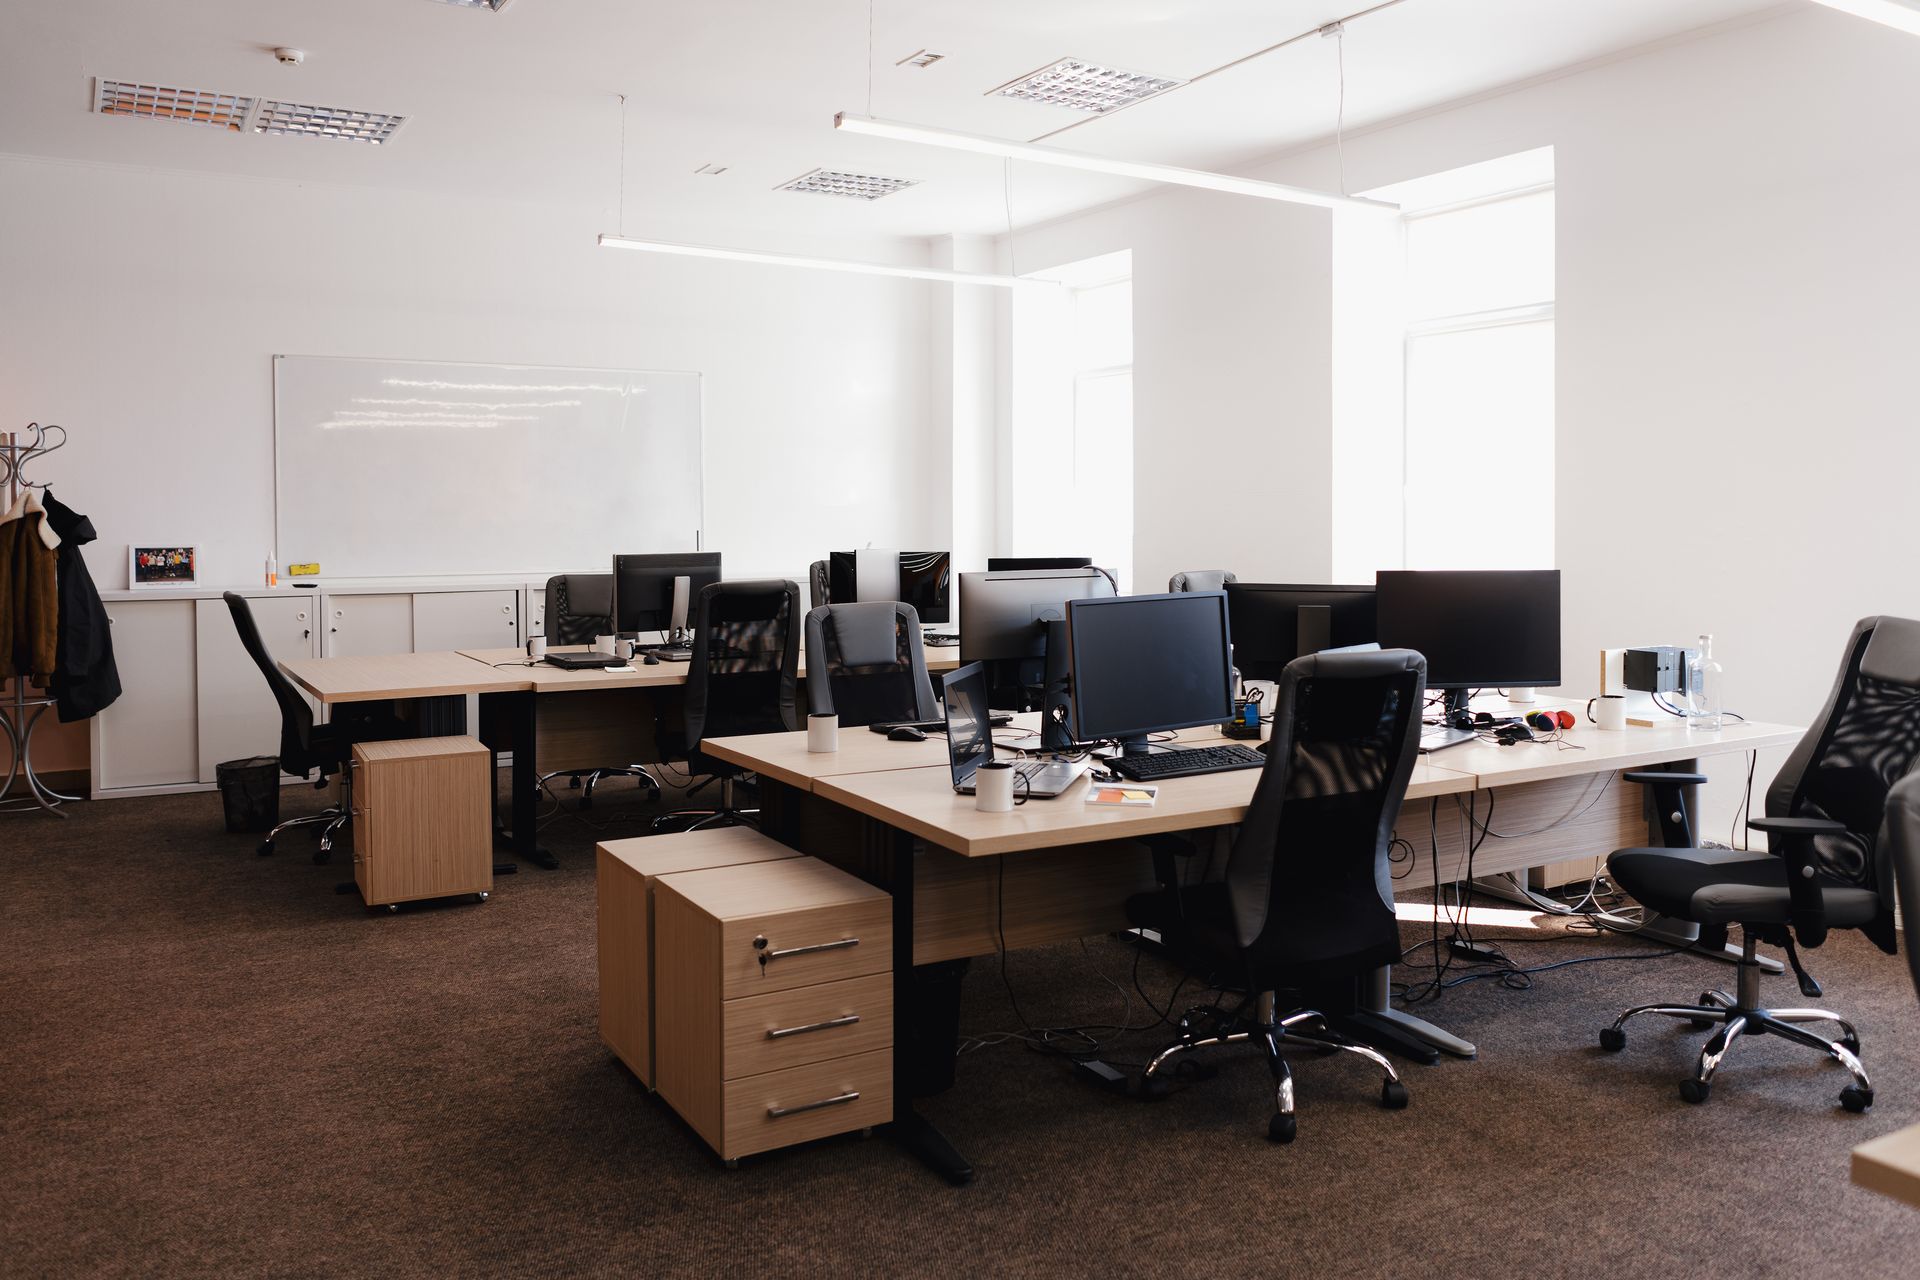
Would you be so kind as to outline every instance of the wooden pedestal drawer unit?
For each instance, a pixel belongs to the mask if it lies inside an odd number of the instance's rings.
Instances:
[[[597,845],[599,1024],[601,1037],[645,1086],[654,1088],[654,1021],[653,926],[655,881],[661,876],[689,871],[792,859],[799,854],[749,827],[742,826],[608,841]]]
[[[354,747],[352,788],[355,879],[365,903],[372,906],[472,893],[486,896],[492,889],[492,838],[489,801],[493,778],[489,752],[477,739],[463,736],[360,743]]]
[[[655,884],[654,928],[657,1089],[670,1105],[728,1162],[753,1153],[884,1123],[892,1118],[892,902],[888,895],[815,858],[797,859],[663,876]]]

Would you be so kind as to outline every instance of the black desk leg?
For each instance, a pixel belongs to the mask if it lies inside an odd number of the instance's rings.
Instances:
[[[507,844],[517,856],[549,870],[559,868],[558,860],[538,844],[537,818],[538,784],[535,738],[536,693],[530,691],[482,695],[483,701],[490,700],[501,710],[513,756],[510,783],[510,826],[501,825],[497,787],[494,796],[494,820],[496,840]],[[483,727],[499,721],[490,715],[481,716]],[[493,750],[496,762],[501,743],[497,741],[486,744]],[[495,874],[503,874],[502,868],[510,864],[497,864]]]
[[[886,1131],[888,1137],[954,1186],[966,1185],[973,1179],[973,1167],[938,1130],[913,1108],[913,1092],[916,1085],[910,1069],[912,1055],[896,1047],[893,1066],[894,1116]],[[887,832],[891,865],[888,888],[893,900],[894,1000],[896,1012],[914,1008],[914,838],[906,832],[894,830]]]

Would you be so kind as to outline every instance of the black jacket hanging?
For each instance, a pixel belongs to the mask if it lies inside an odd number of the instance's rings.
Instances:
[[[89,519],[63,504],[49,490],[44,493],[44,508],[50,528],[62,538],[57,553],[58,598],[57,660],[51,688],[60,722],[88,719],[114,702],[121,692],[107,614],[79,549],[98,537]]]

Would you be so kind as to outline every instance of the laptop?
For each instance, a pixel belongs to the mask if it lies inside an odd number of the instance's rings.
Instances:
[[[996,758],[984,665],[975,661],[945,676],[944,684],[946,729],[954,790],[962,795],[974,793],[974,774],[981,765]],[[1015,797],[1054,798],[1070,788],[1088,768],[1087,762],[1053,761],[1034,761],[1015,764]]]

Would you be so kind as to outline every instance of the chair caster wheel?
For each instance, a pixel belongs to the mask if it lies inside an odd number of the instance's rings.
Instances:
[[[1847,1052],[1857,1057],[1860,1053],[1860,1042],[1857,1036],[1850,1035],[1842,1038],[1839,1043]]]
[[[1618,1052],[1625,1048],[1626,1036],[1622,1028],[1609,1026],[1601,1031],[1599,1037],[1600,1048],[1609,1052]]]
[[[398,904],[390,904],[384,905],[384,910],[387,915],[394,915],[398,914],[399,908]]]
[[[569,778],[569,789],[580,789],[582,786],[582,780],[577,777]]]
[[[1839,1099],[1843,1108],[1850,1113],[1859,1114],[1865,1112],[1872,1104],[1875,1097],[1870,1089],[1862,1089],[1857,1086],[1848,1086],[1842,1090]]]
[[[272,855],[274,851],[274,842],[270,839],[262,842],[256,847],[256,855],[263,857]]]
[[[1409,1105],[1410,1095],[1403,1082],[1396,1080],[1389,1080],[1383,1083],[1380,1102],[1383,1108],[1391,1110],[1405,1109]]]
[[[485,891],[480,891],[475,894],[476,903],[484,903],[488,901],[489,897],[489,893]]]
[[[1680,1083],[1679,1090],[1681,1098],[1688,1103],[1697,1105],[1705,1103],[1709,1098],[1711,1091],[1711,1084],[1703,1083],[1696,1079],[1687,1079]]]
[[[1269,1140],[1276,1143],[1285,1144],[1291,1143],[1296,1136],[1297,1128],[1296,1118],[1290,1114],[1276,1114],[1270,1118],[1268,1133]]]

